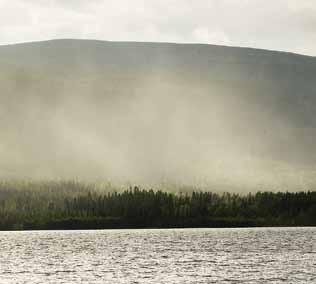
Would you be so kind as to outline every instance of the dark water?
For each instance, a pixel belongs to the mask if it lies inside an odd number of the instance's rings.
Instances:
[[[316,228],[246,228],[242,229],[193,229],[161,230],[106,230],[84,231],[43,231],[21,232],[0,232],[0,283],[145,283],[316,283]]]

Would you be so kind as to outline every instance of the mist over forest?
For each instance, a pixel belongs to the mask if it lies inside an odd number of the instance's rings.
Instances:
[[[316,58],[289,53],[243,48],[193,44],[110,42],[86,40],[54,40],[43,42],[0,46],[0,179],[60,179],[105,180],[121,183],[129,182],[154,185],[166,182],[228,190],[302,190],[313,189],[316,184],[316,154],[315,150],[316,132]]]

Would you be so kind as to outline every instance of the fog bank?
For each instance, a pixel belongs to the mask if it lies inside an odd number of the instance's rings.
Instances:
[[[311,188],[315,183],[316,155],[313,150],[316,139],[316,107],[315,58],[292,54],[250,49],[204,45],[187,45],[144,43],[125,43],[71,40],[52,41],[0,47],[0,127],[1,131],[0,150],[0,174],[2,178],[95,179],[148,184],[166,182],[205,186],[216,188],[243,190],[275,189],[286,190]]]

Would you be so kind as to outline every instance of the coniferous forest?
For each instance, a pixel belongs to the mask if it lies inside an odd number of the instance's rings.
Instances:
[[[208,191],[188,190],[184,192],[164,190],[143,189],[137,186],[122,190],[118,190],[110,185],[103,185],[89,184],[73,181],[49,181],[45,182],[23,181],[1,181],[0,186],[0,230],[45,229],[89,229],[112,228],[161,228],[184,227],[240,227],[263,226],[316,226],[316,191],[286,192],[259,192],[246,194],[226,193],[216,193]]]

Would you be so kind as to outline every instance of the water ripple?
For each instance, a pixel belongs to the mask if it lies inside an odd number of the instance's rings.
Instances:
[[[0,232],[0,283],[8,284],[13,283],[124,283],[255,283],[315,283],[316,275],[316,228],[245,228],[241,229],[204,229],[150,230],[102,230],[80,231],[41,231],[19,232]]]

